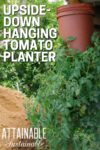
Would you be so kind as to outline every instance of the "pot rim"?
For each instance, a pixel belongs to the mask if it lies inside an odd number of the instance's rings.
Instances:
[[[72,12],[72,10],[74,15],[75,11],[77,12],[77,11],[81,13],[81,12],[87,14],[85,13],[92,15],[94,15],[95,14],[94,9],[92,4],[87,4],[89,3],[85,4],[87,3],[77,3],[79,4],[74,4],[64,5],[57,8],[57,15],[59,15],[61,13],[66,13],[67,16],[67,11],[69,15],[70,11]],[[71,14],[72,14],[72,13],[71,12]]]

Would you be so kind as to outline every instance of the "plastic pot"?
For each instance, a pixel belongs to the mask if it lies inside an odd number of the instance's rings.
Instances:
[[[94,15],[94,10],[92,5],[90,4],[81,3],[77,4],[71,4],[62,6],[57,8],[57,16],[59,27],[59,33],[62,38],[66,41],[68,41],[68,37],[75,37],[76,39],[72,41],[70,41],[70,47],[82,51],[86,50],[86,48],[90,45],[91,37],[93,33],[94,29],[93,21]]]

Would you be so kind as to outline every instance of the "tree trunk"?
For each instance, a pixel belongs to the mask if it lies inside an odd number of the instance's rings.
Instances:
[[[26,5],[26,0],[20,0],[20,5]]]

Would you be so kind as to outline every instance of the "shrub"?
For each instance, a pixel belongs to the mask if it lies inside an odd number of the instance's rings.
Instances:
[[[41,80],[39,88],[35,98],[32,113],[29,113],[29,118],[35,126],[42,127],[47,127],[47,137],[48,149],[53,150],[64,150],[69,149],[70,145],[75,150],[99,150],[99,138],[100,138],[98,133],[100,130],[99,122],[100,118],[100,100],[99,102],[100,93],[100,45],[99,47],[100,39],[96,33],[92,38],[92,42],[94,43],[94,46],[89,48],[83,53],[79,52],[75,52],[75,51],[71,49],[66,49],[62,44],[57,51],[57,57],[55,66],[51,70],[51,68],[46,72],[44,72],[40,80]],[[40,106],[39,111],[36,113],[38,105]]]

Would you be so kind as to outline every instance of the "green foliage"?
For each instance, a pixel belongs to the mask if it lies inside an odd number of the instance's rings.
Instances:
[[[67,38],[67,41],[72,41],[76,39],[76,37],[70,36]]]
[[[15,63],[9,62],[3,63],[2,61],[2,57],[0,57],[0,73],[1,75],[0,80],[0,84],[4,86],[8,86],[12,88],[18,89],[29,96],[35,95],[39,87],[40,81],[40,79],[43,73],[47,71],[49,67],[50,66],[44,63],[24,63]],[[26,0],[27,4],[35,4],[39,5],[42,4],[46,4],[47,8],[51,8],[50,9],[52,13],[48,12],[41,20],[41,27],[46,28],[50,28],[55,27],[57,28],[56,12],[56,8],[61,4],[61,2],[53,3],[48,3],[48,1],[47,0],[37,1],[39,0],[34,0],[34,3],[33,0]],[[1,18],[0,22],[0,37],[2,41],[3,39],[3,8],[0,15],[1,15],[2,20]],[[0,55],[2,55],[3,50],[4,52],[4,48],[1,44],[0,47]],[[57,45],[57,44],[54,39],[54,49]],[[13,31],[13,27],[11,27],[12,29]],[[51,66],[53,67],[53,63]],[[10,47],[9,50],[7,51],[10,51]]]
[[[64,150],[69,149],[69,146],[73,147],[74,150],[99,150],[99,141],[100,135],[99,137],[100,125],[100,102],[99,100],[100,94],[100,50],[99,46],[100,38],[96,34],[91,38],[94,43],[94,47],[89,48],[88,50],[82,53],[80,52],[76,52],[71,49],[67,49],[67,52],[63,45],[57,48],[57,58],[55,66],[51,69],[44,73],[41,79],[41,83],[40,85],[34,101],[33,111],[29,115],[30,120],[33,122],[34,126],[45,127],[47,128],[47,138],[48,146],[50,150]],[[39,111],[36,113],[38,105],[40,107]]]

